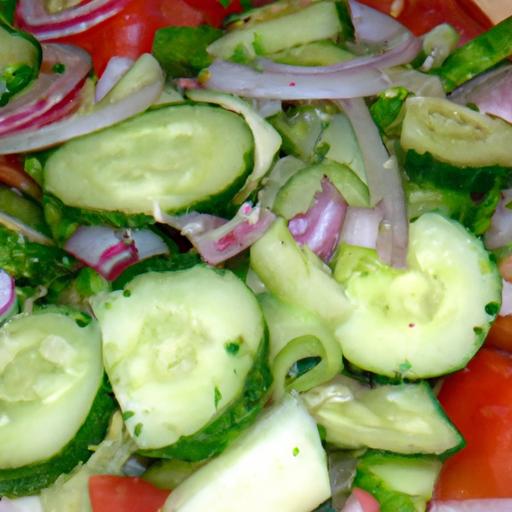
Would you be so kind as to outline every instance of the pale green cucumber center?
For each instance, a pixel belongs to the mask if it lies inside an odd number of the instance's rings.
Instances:
[[[73,319],[59,313],[39,313],[32,316],[17,316],[0,330],[0,468],[16,467],[44,460],[59,452],[74,436],[86,418],[100,384],[103,372],[99,330],[96,324],[92,323],[85,327],[79,327]]]

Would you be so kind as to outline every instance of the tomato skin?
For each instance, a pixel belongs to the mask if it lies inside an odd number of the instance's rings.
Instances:
[[[465,42],[481,33],[492,25],[488,18],[475,6],[471,0],[403,0],[404,6],[397,19],[411,30],[416,35],[424,34],[439,24],[445,22],[452,24],[455,28],[461,32],[461,42]],[[390,15],[393,0],[360,0],[364,3],[385,13]]]
[[[471,361],[466,369],[460,371],[446,378],[438,398],[449,416],[466,440],[467,446],[445,462],[436,486],[435,498],[440,500],[459,499],[506,498],[512,497],[512,355],[485,347]]]
[[[151,51],[155,30],[167,26],[195,26],[205,23],[218,24],[218,19],[210,19],[208,14],[192,6],[184,0],[132,0],[120,13],[79,34],[63,38],[58,38],[58,42],[78,45],[91,53],[95,70],[98,75],[102,73],[109,59],[113,56],[129,57],[135,59],[143,53]]]
[[[169,491],[160,489],[140,478],[109,475],[95,475],[89,478],[89,494],[93,512],[157,512],[164,504],[169,494]]]

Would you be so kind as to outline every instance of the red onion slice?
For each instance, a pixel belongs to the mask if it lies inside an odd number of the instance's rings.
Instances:
[[[321,190],[315,194],[313,205],[306,212],[297,215],[289,221],[288,227],[295,240],[301,245],[306,245],[325,262],[329,262],[337,246],[347,209],[347,203],[337,189],[328,178],[323,177]]]
[[[380,504],[371,494],[364,490],[359,488],[354,488],[352,492],[344,506],[341,512],[380,512]]]
[[[493,115],[512,123],[512,65],[508,64],[483,75],[479,76],[455,90],[450,96],[450,100],[463,105],[470,103],[477,105],[481,112]]]
[[[16,306],[16,292],[14,279],[6,272],[2,269],[0,269],[0,323],[8,317],[12,313]]]
[[[502,301],[500,310],[499,315],[504,316],[512,314],[512,283],[511,283],[503,279],[502,294]]]
[[[383,218],[383,211],[379,208],[348,207],[340,237],[341,241],[351,245],[375,249],[377,246],[377,242],[379,231],[379,226]]]
[[[362,66],[343,71],[320,74],[300,74],[257,71],[252,68],[238,64],[220,60],[214,62],[207,70],[202,81],[208,88],[229,92],[245,97],[278,99],[283,100],[351,98],[373,95],[389,87],[390,83],[383,73],[374,68]]]
[[[268,59],[260,59],[257,61],[260,68],[265,71],[280,73],[286,73],[304,75],[321,75],[351,70],[358,68],[373,68],[382,69],[403,64],[407,64],[413,60],[421,49],[421,43],[411,35],[410,37],[404,36],[396,46],[389,50],[379,54],[355,58],[347,61],[327,66],[298,66],[276,63]]]
[[[350,99],[336,102],[346,113],[351,122],[360,146],[365,166],[372,206],[382,201],[381,205],[384,215],[383,220],[381,224],[377,247],[380,256],[383,261],[397,267],[405,267],[408,242],[408,222],[403,188],[396,158],[389,156],[380,136],[379,132],[363,99]]]
[[[104,226],[80,226],[66,243],[64,247],[68,252],[87,265],[93,268],[108,280],[114,280],[129,266],[142,260],[156,255],[169,253],[169,249],[160,237],[150,230],[132,230],[128,229],[118,230]]]
[[[80,48],[68,45],[52,44],[45,44],[43,48],[43,59],[42,70],[39,76],[27,91],[16,97],[6,106],[0,109],[0,135],[8,133],[31,124],[35,120],[40,120],[46,115],[51,114],[52,110],[69,96],[84,80],[91,67],[91,59],[88,53]],[[64,64],[64,73],[56,73],[52,69],[55,64]]]
[[[109,60],[103,73],[96,84],[95,101],[98,102],[110,91],[121,78],[133,65],[135,61],[132,58],[115,56]]]
[[[431,502],[429,508],[429,512],[508,512],[512,511],[512,499],[505,498],[501,499],[481,499],[459,500],[435,501]]]
[[[23,498],[10,499],[6,497],[2,497],[0,500],[0,512],[43,512],[42,502],[38,496],[28,496]]]
[[[16,13],[19,26],[35,35],[39,40],[44,41],[51,39],[56,39],[85,31],[120,12],[131,0],[91,0],[53,14],[48,13],[45,8],[43,0],[19,0]]]
[[[501,199],[492,217],[490,227],[484,236],[484,239],[486,247],[491,250],[503,247],[512,241],[512,209],[508,208],[507,205],[512,202],[512,189],[502,190]]]
[[[171,216],[163,213],[156,204],[153,216],[157,222],[164,223],[181,231],[181,234],[189,239],[204,260],[211,265],[217,265],[237,255],[249,247],[265,233],[275,219],[274,214],[268,210],[262,209],[258,206],[253,207],[248,203],[244,203],[232,220],[228,221],[222,218],[206,214],[195,213],[179,216]]]
[[[0,155],[27,152],[47,148],[66,141],[74,137],[98,131],[146,110],[161,95],[164,80],[162,75],[159,79],[137,90],[130,95],[110,104],[105,105],[99,104],[93,111],[86,114],[78,114],[46,126],[41,129],[31,129],[20,131],[13,135],[8,135],[0,138]]]

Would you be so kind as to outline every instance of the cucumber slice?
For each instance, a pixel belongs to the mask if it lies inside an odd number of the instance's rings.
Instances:
[[[407,457],[394,454],[370,451],[364,454],[359,460],[354,485],[370,492],[380,503],[382,512],[425,512],[427,502],[431,499],[435,483],[441,469],[441,462],[434,457]]]
[[[353,54],[341,48],[330,40],[323,40],[310,43],[287,49],[269,56],[270,59],[279,63],[302,66],[327,66],[353,59]]]
[[[242,509],[246,512],[277,511],[282,512],[309,512],[329,497],[331,493],[325,453],[322,447],[316,425],[300,402],[295,398],[289,398],[267,410],[252,427],[221,455],[200,469],[172,492],[163,508],[163,512],[238,512]]]
[[[388,267],[372,272],[356,272],[344,282],[347,295],[354,308],[351,316],[337,328],[336,333],[345,357],[357,367],[382,375],[415,379],[442,375],[464,367],[480,347],[500,307],[501,299],[501,279],[496,267],[481,241],[456,222],[434,213],[423,214],[411,224],[408,260],[409,270],[399,270]]]
[[[326,441],[340,448],[347,449],[371,448],[405,454],[430,454],[445,455],[461,448],[464,444],[464,439],[446,416],[427,383],[414,384],[382,385],[370,388],[349,377],[339,375],[333,380],[302,395],[308,409],[317,422],[325,428]]]
[[[101,358],[101,339],[98,325],[91,321],[85,326],[83,315],[73,318],[73,314],[50,310],[44,310],[31,315],[18,315],[5,324],[0,332],[0,494],[18,495],[47,485],[57,478],[61,472],[69,471],[79,462],[87,459],[90,454],[88,448],[91,443],[98,442],[104,434],[113,407],[112,400],[100,389],[103,377],[103,368]]]
[[[199,460],[221,451],[258,412],[270,386],[268,363],[268,345],[262,313],[254,296],[234,274],[202,266],[181,271],[143,274],[130,281],[123,291],[119,290],[92,300],[92,307],[100,323],[103,335],[104,364],[125,418],[127,428],[140,449],[147,455]]]
[[[346,115],[342,113],[338,113],[333,116],[329,124],[322,134],[319,140],[315,151],[322,156],[347,166],[354,171],[361,180],[366,184],[366,172],[360,148],[351,123]]]
[[[512,157],[512,126],[499,118],[493,118],[447,100],[439,98],[409,97],[405,104],[405,115],[403,120],[401,136],[401,144],[404,150],[413,150],[420,154],[429,153],[436,159],[462,168],[469,168],[466,172],[471,173],[471,167],[496,166],[511,167]],[[465,169],[459,171],[465,173]]]
[[[209,54],[216,58],[223,59],[250,60],[259,55],[266,55],[275,53],[285,49],[319,40],[334,38],[340,34],[342,29],[334,2],[325,1],[313,3],[303,8],[298,1],[295,7],[289,2],[290,8],[280,11],[278,7],[273,10],[262,8],[261,12],[266,13],[266,19],[246,24],[239,22],[222,37],[218,39],[208,46],[207,50]],[[258,17],[258,13],[252,12],[253,20]],[[236,28],[239,24],[243,28]]]
[[[321,190],[321,183],[324,176],[328,177],[350,206],[363,207],[369,207],[369,193],[367,187],[351,169],[336,162],[324,160],[322,163],[304,168],[291,177],[280,190],[274,202],[273,209],[276,214],[288,220],[300,213],[306,212],[313,202],[315,194]]]
[[[205,211],[222,206],[240,189],[252,168],[254,142],[249,128],[242,118],[229,111],[211,106],[186,104],[172,106],[148,112],[102,131],[75,139],[63,145],[47,159],[44,170],[45,188],[68,205],[80,208],[122,212],[128,214],[152,214],[156,202],[162,210],[175,212],[193,208]]]
[[[258,275],[268,290],[281,300],[309,310],[315,313],[326,322],[329,327],[336,326],[349,315],[352,307],[342,288],[330,275],[327,268],[319,258],[306,247],[299,247],[290,233],[283,218],[279,218],[264,235],[251,247],[250,256],[250,266]]]
[[[0,107],[8,103],[11,97],[26,87],[31,81],[37,77],[42,59],[42,51],[40,43],[31,35],[17,30],[0,20]]]

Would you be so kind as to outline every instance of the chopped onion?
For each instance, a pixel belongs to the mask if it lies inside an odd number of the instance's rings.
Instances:
[[[512,242],[512,209],[508,208],[507,205],[512,202],[512,189],[502,190],[501,199],[492,217],[490,227],[485,234],[484,237],[485,244],[487,248],[493,250],[504,246],[511,242]]]
[[[228,220],[208,214],[194,213],[178,216],[167,215],[161,211],[157,204],[154,209],[154,217],[157,222],[164,223],[180,231],[183,236],[187,237],[207,263],[214,265],[221,263],[237,255],[249,247],[265,233],[275,219],[274,214],[268,210],[260,208],[259,206],[253,207],[248,203],[244,203],[232,220]]]
[[[341,233],[340,240],[348,244],[363,247],[374,249],[377,247],[377,242],[379,231],[379,226],[383,218],[383,211],[379,208],[348,207]]]
[[[330,260],[337,246],[341,230],[347,209],[347,203],[337,189],[328,178],[324,177],[321,184],[321,190],[315,194],[313,205],[305,212],[297,215],[289,221],[288,227],[295,240],[301,245],[306,245],[326,263]]]
[[[336,72],[328,72],[320,74],[311,74],[287,73],[264,71],[260,72],[250,67],[221,60],[214,62],[205,73],[201,82],[209,88],[233,93],[242,96],[254,98],[265,98],[285,100],[316,99],[345,98],[353,98],[375,94],[389,87],[389,81],[382,72],[372,67],[362,66]]]
[[[380,504],[371,494],[364,490],[356,487],[352,491],[352,493],[349,497],[342,511],[343,512],[380,512]]]
[[[0,225],[2,225],[13,231],[14,231],[25,237],[30,241],[44,245],[55,245],[52,239],[43,234],[24,223],[18,219],[0,211]]]
[[[0,323],[10,316],[16,308],[17,301],[14,278],[2,269],[0,269]]]
[[[42,70],[32,86],[24,93],[17,96],[7,105],[0,110],[0,135],[9,134],[18,129],[33,125],[36,120],[39,126],[56,119],[55,108],[64,108],[60,103],[65,102],[69,107],[69,102],[76,97],[77,88],[82,84],[91,67],[91,59],[88,53],[78,47],[56,44],[44,44],[43,49],[43,59]],[[53,71],[53,66],[60,63],[64,66],[64,70],[61,74]],[[52,116],[49,120],[47,116]]]
[[[160,237],[150,230],[133,230],[129,229],[117,230],[113,228],[104,226],[80,226],[66,243],[64,247],[68,252],[87,265],[93,268],[104,277],[109,280],[114,280],[129,266],[149,257],[161,254],[167,254],[170,250]]]
[[[47,13],[44,0],[19,0],[16,13],[19,26],[33,34],[40,40],[45,41],[51,39],[56,39],[82,32],[119,13],[131,0],[91,0],[53,14]]]
[[[23,498],[10,499],[6,497],[2,497],[0,500],[0,512],[43,512],[42,502],[38,496],[28,496]]]
[[[66,141],[74,137],[94,132],[114,124],[146,110],[161,94],[163,87],[163,75],[160,79],[139,89],[132,94],[113,103],[101,106],[86,114],[77,114],[73,116],[46,126],[41,129],[30,129],[19,132],[13,135],[8,135],[0,138],[0,155],[25,152],[47,148]]]
[[[379,132],[363,99],[353,99],[335,102],[345,111],[350,120],[359,143],[364,160],[371,201],[373,206],[382,201],[381,205],[384,215],[381,223],[377,246],[380,257],[385,262],[397,267],[405,267],[408,242],[408,222],[403,188],[396,158],[389,156],[380,136]]]
[[[500,310],[499,315],[501,316],[512,315],[512,283],[505,280],[503,280],[502,293],[502,301]]]
[[[429,508],[429,512],[510,512],[512,509],[512,499],[505,498],[501,499],[480,499],[458,500],[436,501],[431,502]]]
[[[477,105],[481,112],[500,117],[512,124],[512,65],[508,64],[477,77],[455,90],[450,96],[450,100],[460,104],[466,104],[471,103]]]
[[[111,90],[124,74],[128,71],[135,61],[132,58],[115,56],[109,60],[105,69],[96,86],[95,95],[95,101],[98,102]]]

